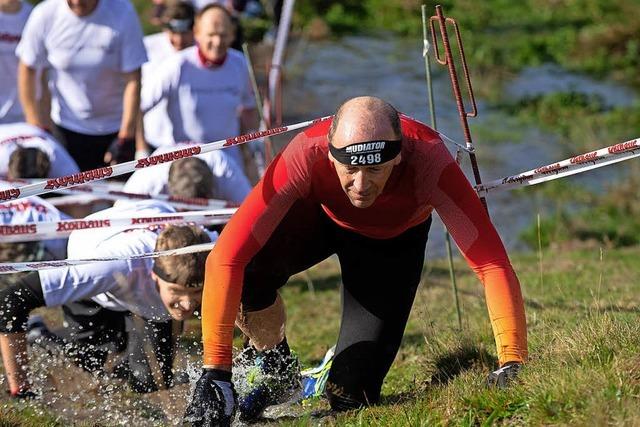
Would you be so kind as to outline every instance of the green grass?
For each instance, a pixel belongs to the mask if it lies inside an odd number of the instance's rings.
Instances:
[[[295,410],[296,416],[279,420],[284,425],[400,425],[404,426],[441,425],[531,425],[550,424],[573,425],[640,425],[640,294],[637,289],[640,265],[637,261],[637,247],[601,251],[597,248],[580,250],[545,250],[542,254],[542,276],[537,253],[513,256],[513,263],[521,282],[526,304],[531,359],[514,386],[504,392],[485,388],[485,377],[496,365],[495,348],[481,286],[462,261],[456,263],[463,315],[464,331],[458,331],[445,260],[428,262],[400,352],[384,384],[382,404],[362,411],[327,416],[327,404],[321,400]],[[311,293],[303,276],[295,276],[283,291],[288,314],[288,339],[306,366],[317,363],[336,339],[339,325],[340,302],[338,293],[339,273],[335,262],[326,262],[311,270],[315,290]],[[3,400],[0,412],[0,425],[48,425],[65,424],[75,418],[61,412],[62,405],[35,404],[36,410],[26,410],[27,404]],[[131,414],[154,425],[163,424],[162,406],[166,399],[156,393],[148,396],[137,396],[117,390],[110,393],[110,410]],[[188,396],[188,389],[183,387],[172,391],[171,400],[176,406],[172,416],[178,416]],[[100,424],[114,422],[108,414],[94,411],[91,420]]]

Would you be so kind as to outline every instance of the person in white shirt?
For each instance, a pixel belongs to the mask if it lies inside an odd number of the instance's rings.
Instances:
[[[258,124],[255,102],[245,59],[241,53],[228,47],[233,39],[233,28],[228,11],[220,5],[214,4],[203,8],[196,17],[194,32],[197,45],[187,48],[166,59],[151,78],[145,80],[141,98],[141,109],[144,114],[164,99],[167,103],[167,112],[173,126],[173,140],[178,141],[192,141],[198,143],[205,143],[232,137],[252,129],[256,129]],[[239,165],[246,165],[238,147],[227,149]]]
[[[192,181],[211,175],[211,181],[200,190],[189,191],[187,195],[184,190],[179,192],[182,197],[193,198],[209,198],[225,200],[240,204],[251,190],[251,185],[241,169],[232,158],[228,156],[224,150],[216,150],[211,152],[175,161],[170,164],[166,163],[160,164],[153,167],[140,169],[133,173],[123,187],[123,191],[133,193],[139,193],[155,195],[160,194],[166,194],[177,195],[176,185],[170,185],[182,179]],[[191,144],[179,144],[173,147],[162,147],[154,151],[153,155],[155,155],[189,146]]]
[[[124,361],[118,370],[120,374],[124,372],[132,389],[137,392],[150,392],[158,389],[145,353],[142,337],[151,344],[165,387],[171,387],[174,383],[172,370],[174,349],[171,320],[183,321],[193,316],[200,303],[201,299],[206,252],[142,259],[129,259],[134,255],[183,247],[210,241],[210,237],[201,227],[168,225],[161,232],[157,229],[109,229],[76,231],[70,236],[68,250],[70,258],[115,257],[120,260],[28,273],[14,283],[0,289],[0,346],[11,395],[15,397],[33,397],[28,379],[25,334],[28,312],[40,306],[63,306],[65,318],[65,354],[87,371],[101,371],[109,353],[125,351]],[[122,215],[154,216],[175,212],[170,206],[157,201],[148,201],[125,207],[114,207],[86,217],[92,219],[116,217]],[[131,313],[144,320],[144,328],[136,327]],[[0,282],[7,280],[1,275]]]
[[[140,67],[147,60],[142,38],[142,30],[136,13],[129,0],[45,0],[34,8],[25,26],[21,40],[16,49],[19,58],[18,77],[19,95],[27,123],[46,128],[46,119],[40,116],[38,102],[35,96],[35,70],[46,65],[51,93],[51,117],[58,137],[65,145],[82,170],[102,167],[105,163],[118,162],[133,159],[136,122],[139,109]]]
[[[20,0],[2,0],[0,3],[0,77],[0,119],[0,123],[11,123],[25,120],[24,119],[21,106],[19,102],[17,88],[17,77],[18,59],[15,54],[15,49],[21,38],[22,31],[33,6]]]
[[[36,230],[28,223],[60,221],[70,218],[45,200],[37,196],[33,196],[20,200],[0,203],[0,236],[7,233],[32,234]],[[45,259],[66,259],[67,238],[60,238],[34,242],[30,245],[32,248],[25,261]],[[0,243],[5,256],[0,257],[0,261],[11,262],[19,262],[18,257],[11,255],[11,247],[23,245],[20,243]],[[12,187],[6,183],[0,183],[0,190]],[[23,249],[13,249],[24,251]]]
[[[192,5],[186,2],[179,2],[168,6],[163,12],[160,18],[163,28],[162,32],[145,36],[144,43],[149,61],[142,66],[142,85],[144,86],[146,80],[159,70],[160,65],[164,59],[194,44],[193,26],[195,17],[195,11]],[[162,100],[144,115],[144,141],[153,148],[161,146],[174,144],[171,122],[167,114],[166,100]]]
[[[76,173],[80,171],[79,167],[63,146],[56,141],[52,135],[37,127],[26,123],[21,122],[13,124],[0,124],[0,176],[9,177],[13,179],[22,178],[48,178],[59,177]],[[15,169],[13,173],[9,172],[10,157],[19,149],[34,148],[45,154],[48,159],[49,165],[48,172],[42,175],[35,176],[31,173],[25,174],[24,172],[16,174]]]

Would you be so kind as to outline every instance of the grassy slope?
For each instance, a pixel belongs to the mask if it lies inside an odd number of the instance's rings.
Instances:
[[[599,249],[543,254],[541,282],[539,264],[536,255],[515,257],[514,264],[522,283],[527,309],[531,362],[522,374],[520,383],[508,391],[489,391],[484,386],[484,377],[495,363],[495,349],[480,285],[464,265],[458,265],[461,299],[464,311],[464,332],[455,331],[456,321],[444,261],[431,263],[416,302],[400,353],[388,377],[383,390],[385,405],[360,412],[322,420],[328,424],[375,425],[428,425],[437,424],[468,425],[497,423],[534,425],[553,423],[581,425],[615,423],[640,424],[640,326],[638,319],[640,296],[634,291],[639,270],[634,249],[605,252],[601,262]],[[325,346],[333,342],[337,333],[339,302],[337,292],[328,284],[337,279],[335,273],[325,272],[314,296],[307,292],[304,282],[298,281],[285,292],[290,315],[289,340],[300,352],[305,363],[320,359]],[[309,419],[291,422],[303,426]]]
[[[542,280],[537,255],[514,256],[514,266],[521,280],[527,307],[531,361],[520,377],[520,382],[508,391],[489,391],[484,386],[484,377],[495,365],[495,349],[480,284],[461,261],[457,266],[462,306],[464,311],[464,332],[458,332],[444,261],[429,261],[400,352],[383,387],[384,405],[359,412],[317,419],[313,414],[327,408],[324,402],[314,402],[299,412],[303,417],[283,420],[285,424],[304,425],[311,423],[349,425],[469,425],[499,423],[512,424],[640,424],[640,325],[638,318],[640,299],[636,286],[640,271],[635,248],[605,251],[601,261],[599,249],[543,253]],[[316,363],[336,338],[339,319],[338,271],[334,263],[328,262],[312,269],[316,292],[310,293],[302,277],[293,279],[284,291],[289,317],[289,340],[306,365]],[[4,400],[0,409],[0,425],[53,425],[55,418],[68,419],[58,405],[56,410],[24,410],[26,405]],[[108,423],[109,415],[96,412],[93,419]],[[182,388],[174,399],[184,400],[189,392]],[[150,405],[161,400],[149,396]]]

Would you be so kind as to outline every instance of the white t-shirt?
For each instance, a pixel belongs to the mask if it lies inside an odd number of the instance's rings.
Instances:
[[[240,133],[240,114],[243,109],[254,109],[255,102],[245,58],[239,51],[229,49],[226,59],[223,64],[215,68],[207,68],[201,63],[196,46],[191,46],[164,60],[155,73],[146,80],[142,88],[141,107],[144,114],[163,99],[167,99],[167,112],[173,126],[173,137],[176,142],[193,141],[199,143],[206,143],[236,136]],[[230,151],[239,166],[244,164],[239,147],[231,147]]]
[[[212,171],[214,178],[214,198],[225,200],[237,203],[241,203],[251,190],[251,185],[241,169],[232,158],[228,156],[225,149],[202,154],[195,156],[206,162]],[[151,194],[168,194],[168,180],[171,163],[164,163],[151,167],[137,170],[127,181],[123,189],[124,192]],[[181,143],[171,147],[161,147],[154,151],[153,155],[159,154],[183,148],[193,144]]]
[[[22,31],[33,8],[32,5],[26,2],[21,2],[21,8],[18,13],[12,14],[0,12],[0,123],[12,123],[24,120],[22,108],[18,98],[17,83],[17,75],[18,59],[14,52],[21,38]]]
[[[91,135],[105,135],[119,130],[123,109],[123,95],[125,84],[122,74],[136,70],[147,60],[142,38],[142,30],[136,13],[129,0],[99,0],[95,11],[86,17],[78,17],[69,9],[66,0],[46,0],[35,7],[28,20],[16,52],[22,62],[31,67],[47,66],[49,70],[49,79],[52,96],[51,117],[56,124],[76,132]]]
[[[143,118],[145,139],[147,143],[153,147],[165,146],[174,144],[172,127],[171,122],[167,114],[167,101],[163,99],[154,107],[145,114]],[[147,76],[153,75],[158,69],[159,64],[169,56],[177,52],[170,42],[166,33],[162,32],[144,37],[144,43],[149,61],[142,66],[142,85],[144,86]]]
[[[169,320],[170,316],[163,304],[156,285],[151,276],[154,261],[150,258],[134,260],[126,258],[132,255],[153,252],[159,232],[146,229],[128,229],[116,228],[74,231],[69,237],[68,252],[69,259],[116,256],[124,258],[122,260],[82,265],[60,269],[44,270],[39,272],[44,298],[47,306],[56,306],[89,298],[108,309],[116,311],[130,311],[146,319],[157,321]],[[170,205],[157,201],[142,201],[135,204],[110,208],[87,216],[88,219],[94,219],[139,216],[154,216],[176,212]],[[217,234],[209,234],[215,242]]]
[[[26,123],[17,123],[13,124],[0,124],[0,176],[6,176],[8,172],[8,165],[11,154],[19,147],[32,148],[36,148],[44,152],[49,158],[51,164],[48,176],[50,178],[63,176],[76,173],[80,171],[78,166],[62,145],[57,142],[52,136],[39,128]]]
[[[0,203],[0,224],[7,226],[20,226],[25,235],[35,231],[30,229],[27,223],[34,222],[49,222],[69,219],[69,217],[57,210],[57,208],[38,196],[32,196],[27,198],[9,202]],[[67,238],[53,239],[44,241],[44,247],[54,259],[65,259],[67,250]],[[5,183],[0,183],[0,190],[12,187]]]

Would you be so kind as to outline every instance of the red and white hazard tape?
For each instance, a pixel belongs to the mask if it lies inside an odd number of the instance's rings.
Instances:
[[[207,211],[187,212],[172,214],[167,214],[151,217],[122,217],[99,219],[80,219],[46,222],[35,222],[16,225],[0,225],[0,242],[12,242],[35,241],[67,237],[74,231],[79,230],[113,228],[124,228],[128,229],[139,228],[145,228],[167,224],[185,223],[197,225],[211,225],[227,223],[237,209],[231,208]]]
[[[161,194],[154,195],[142,193],[133,193],[116,190],[106,190],[99,189],[86,185],[82,185],[77,187],[60,189],[53,190],[57,193],[73,195],[83,194],[93,196],[100,199],[116,201],[121,200],[137,201],[144,200],[160,200],[178,209],[202,210],[216,208],[223,208],[235,206],[235,204],[224,200],[199,198],[186,198]]]
[[[639,138],[572,157],[552,164],[546,165],[515,175],[478,185],[475,188],[479,195],[482,196],[491,192],[504,190],[533,185],[544,182],[580,173],[640,156],[640,138]]]
[[[7,274],[19,272],[37,271],[49,269],[74,266],[99,262],[117,261],[123,259],[119,257],[97,257],[99,258],[81,259],[74,260],[70,259],[55,261],[29,262],[13,263],[0,263],[0,274]],[[134,259],[155,258],[163,256],[170,256],[187,254],[191,253],[209,251],[214,247],[214,243],[206,243],[164,251],[147,253],[126,257],[126,259]]]
[[[58,193],[70,195],[78,195],[82,194],[94,197],[98,199],[115,201],[122,200],[136,201],[145,200],[157,200],[162,201],[178,209],[201,210],[227,208],[237,206],[234,203],[223,200],[199,198],[188,198],[159,194],[153,195],[145,193],[137,193],[125,192],[121,190],[122,186],[112,185],[111,183],[105,184],[93,183],[90,185],[81,185],[70,188],[60,188],[53,191],[54,193]],[[42,180],[14,180],[0,179],[0,182],[4,182],[8,184],[19,182],[23,183],[31,181],[31,183],[42,182]],[[55,201],[50,203],[55,205]]]
[[[238,136],[209,143],[190,147],[131,161],[69,175],[19,187],[11,188],[0,191],[0,202],[48,193],[61,188],[66,188],[121,175],[143,168],[150,167],[160,164],[169,163],[182,158],[186,158],[224,148],[242,144],[268,136],[272,136],[303,128],[327,119],[331,116],[329,116],[292,125],[279,127]]]

